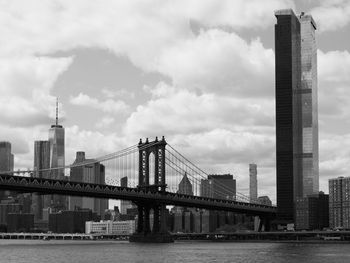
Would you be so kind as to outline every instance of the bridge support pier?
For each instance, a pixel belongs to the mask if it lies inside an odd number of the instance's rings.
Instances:
[[[137,203],[138,207],[138,220],[137,229],[136,233],[130,236],[129,239],[130,242],[151,243],[167,243],[174,242],[173,238],[167,230],[166,224],[165,205],[159,204],[154,205],[150,206],[144,203]],[[153,211],[153,225],[151,231],[150,222],[150,212],[151,208]]]

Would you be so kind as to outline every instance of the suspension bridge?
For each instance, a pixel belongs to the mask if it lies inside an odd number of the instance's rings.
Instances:
[[[97,158],[75,163],[62,167],[21,171],[0,171],[0,189],[32,193],[65,195],[70,196],[79,196],[123,200],[129,200],[135,203],[138,208],[137,232],[134,236],[135,241],[146,241],[150,238],[154,241],[168,241],[165,212],[168,205],[234,212],[260,217],[261,226],[265,224],[266,230],[270,220],[275,217],[276,207],[259,203],[258,200],[252,200],[247,196],[232,189],[223,183],[218,182],[215,187],[207,194],[203,194],[203,181],[208,179],[208,174],[194,164],[173,147],[167,143],[164,138],[142,142],[142,140],[137,144],[114,153]],[[105,165],[105,184],[99,184],[88,182],[79,182],[51,176],[59,172],[66,173],[75,168],[93,165],[98,163]],[[178,188],[180,182],[185,174],[192,185],[192,193],[181,193]],[[128,177],[127,185],[120,186],[121,177]],[[150,216],[153,212],[153,228],[150,227]]]

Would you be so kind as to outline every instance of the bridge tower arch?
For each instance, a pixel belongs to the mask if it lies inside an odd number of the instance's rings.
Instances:
[[[145,142],[140,141],[138,145],[139,153],[139,164],[138,189],[149,192],[165,193],[166,189],[166,180],[165,149],[167,144],[163,135],[161,140],[156,139],[151,142],[147,138]],[[130,237],[130,241],[141,242],[171,242],[172,238],[167,231],[166,220],[166,206],[159,202],[142,202],[140,201],[136,203],[138,207],[138,214],[137,233]],[[150,221],[150,213],[153,209],[153,226],[151,232]],[[153,174],[150,173],[150,160],[153,160]],[[155,158],[149,158],[152,154]]]

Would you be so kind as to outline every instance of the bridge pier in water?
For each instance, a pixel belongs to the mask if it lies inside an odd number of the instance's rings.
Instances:
[[[163,136],[162,140],[158,140],[158,137],[154,142],[149,142],[148,139],[143,143],[141,139],[138,145],[139,151],[139,178],[138,188],[144,191],[154,193],[158,192],[159,194],[165,193],[166,188],[165,171],[165,152],[166,142]],[[165,215],[166,208],[164,204],[157,202],[136,202],[138,209],[138,220],[136,233],[129,237],[130,242],[143,242],[166,243],[173,242],[173,238],[167,230],[166,221],[166,213]],[[151,174],[154,178],[154,184],[150,184],[150,156],[152,153],[154,156],[154,174]],[[153,212],[153,225],[151,231],[150,221],[151,209]]]

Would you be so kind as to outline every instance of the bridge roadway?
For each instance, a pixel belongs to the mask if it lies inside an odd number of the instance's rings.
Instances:
[[[136,202],[140,202],[144,201],[168,205],[173,205],[185,207],[193,207],[212,210],[228,211],[266,217],[274,217],[276,213],[276,207],[258,204],[235,201],[179,194],[167,192],[157,192],[143,189],[88,183],[75,182],[49,179],[8,175],[0,174],[0,190],[9,190],[21,192],[35,192],[43,194],[55,194],[71,196],[80,196],[121,200],[128,200]]]

